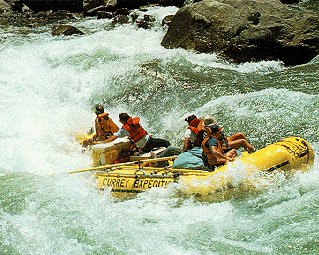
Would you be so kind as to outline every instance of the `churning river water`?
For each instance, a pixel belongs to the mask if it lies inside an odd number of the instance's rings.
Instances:
[[[63,255],[98,254],[191,254],[319,254],[319,176],[318,166],[319,102],[319,57],[314,59],[308,64],[285,68],[281,62],[271,61],[237,65],[228,63],[211,54],[198,54],[180,49],[165,49],[159,45],[166,31],[159,24],[167,14],[174,14],[178,9],[171,7],[155,7],[147,12],[156,17],[157,25],[150,30],[138,29],[133,24],[120,25],[110,29],[110,20],[83,19],[72,23],[86,34],[73,37],[51,37],[50,27],[28,28],[0,27],[0,254],[59,254]],[[255,147],[259,148],[288,136],[301,136],[310,142],[316,152],[315,166],[307,173],[295,175],[287,180],[279,172],[266,179],[267,187],[260,192],[241,195],[229,200],[217,202],[206,202],[178,195],[178,185],[165,189],[153,189],[129,200],[117,201],[106,191],[98,191],[91,173],[68,175],[68,171],[89,167],[91,163],[89,152],[84,152],[74,138],[75,134],[86,131],[92,126],[94,118],[93,105],[104,102],[106,109],[118,124],[118,113],[125,111],[135,116],[140,116],[146,129],[157,136],[169,139],[173,145],[180,146],[186,126],[185,117],[192,112],[202,117],[209,114],[216,117],[223,126],[226,134],[243,131]]]

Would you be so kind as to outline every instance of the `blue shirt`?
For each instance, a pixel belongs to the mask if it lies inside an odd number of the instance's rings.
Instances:
[[[205,145],[207,148],[210,148],[211,146],[216,147],[218,147],[218,142],[216,138],[212,137],[211,138],[210,137]]]
[[[218,142],[216,138],[212,137],[210,138],[209,138],[207,142],[206,142],[204,146],[209,149],[211,146],[216,147],[214,146],[218,147]],[[202,154],[203,162],[205,166],[210,167],[206,153],[203,152]]]

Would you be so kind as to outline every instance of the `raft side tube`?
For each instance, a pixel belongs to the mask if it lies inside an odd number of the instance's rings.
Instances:
[[[297,170],[300,171],[306,171],[313,165],[314,161],[314,152],[310,144],[305,140],[299,137],[289,137],[282,140],[269,145],[257,151],[242,158],[243,163],[245,164],[254,166],[254,168],[260,171],[273,171],[277,169],[279,170],[292,172]]]
[[[251,176],[258,171],[266,171],[271,172],[275,170],[284,171],[287,175],[292,173],[295,171],[306,171],[314,164],[314,151],[308,142],[299,137],[290,137],[269,145],[251,154],[246,154],[232,162],[226,165],[217,168],[214,172],[208,173],[205,177],[199,176],[181,176],[180,179],[181,187],[184,193],[191,194],[197,194],[203,196],[211,194],[217,191],[225,190],[233,186],[234,175],[232,171],[236,170],[236,166],[240,165],[244,170],[241,174],[248,179]]]
[[[284,171],[287,175],[295,171],[305,171],[312,167],[314,160],[314,152],[310,144],[300,137],[290,137],[269,145],[251,154],[245,153],[234,161],[226,165],[219,167],[213,172],[189,169],[175,169],[151,167],[125,166],[111,169],[106,172],[97,172],[96,175],[98,189],[111,188],[112,192],[121,193],[138,193],[154,187],[166,188],[170,183],[179,182],[181,191],[186,195],[198,195],[205,196],[217,192],[232,188],[234,183],[234,171],[238,170],[240,175],[247,179],[258,171],[266,171],[271,172],[275,170]]]

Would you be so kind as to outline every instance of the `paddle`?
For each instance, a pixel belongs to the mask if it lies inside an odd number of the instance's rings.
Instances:
[[[207,170],[199,169],[189,169],[173,168],[169,167],[166,169],[167,168],[150,167],[144,167],[141,169],[146,170],[156,171],[158,172],[167,171],[175,173],[192,173],[196,172],[197,174],[202,172],[203,173],[209,172]]]
[[[145,163],[158,162],[172,160],[177,158],[177,156],[171,156],[167,157],[164,157],[151,159],[147,159],[138,161],[134,161],[122,163],[105,165],[96,167],[89,168],[76,170],[74,171],[68,172],[68,174],[80,173],[82,172],[97,171],[106,169],[110,169],[116,167],[128,165],[132,165],[136,164]]]

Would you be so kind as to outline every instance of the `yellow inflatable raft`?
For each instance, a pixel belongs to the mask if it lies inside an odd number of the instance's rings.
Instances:
[[[98,188],[102,190],[109,188],[114,195],[127,195],[142,192],[151,188],[165,188],[174,183],[179,183],[179,190],[186,195],[206,196],[226,190],[232,187],[237,183],[245,184],[252,176],[263,171],[265,172],[282,171],[286,174],[290,174],[296,171],[306,171],[313,165],[314,159],[314,153],[310,143],[299,137],[290,137],[269,145],[251,154],[245,153],[234,161],[218,168],[212,172],[200,170],[180,169],[174,169],[170,167],[143,167],[135,162],[103,167],[95,168],[98,172],[96,174]]]

